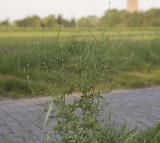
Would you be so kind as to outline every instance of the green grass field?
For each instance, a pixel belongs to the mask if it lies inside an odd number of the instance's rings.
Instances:
[[[33,96],[30,86],[32,86],[33,90],[39,94],[43,94],[49,91],[59,90],[54,85],[54,81],[56,77],[56,72],[58,72],[58,63],[53,62],[59,51],[55,50],[58,47],[63,50],[68,49],[71,57],[68,58],[69,54],[67,52],[63,54],[68,65],[70,61],[66,59],[75,58],[79,54],[85,55],[87,47],[97,47],[104,51],[103,55],[104,65],[108,65],[112,69],[110,73],[106,73],[105,80],[101,83],[97,84],[97,88],[101,90],[125,88],[137,88],[156,85],[160,83],[160,29],[149,28],[147,29],[111,29],[105,32],[104,38],[103,35],[103,31],[94,31],[90,32],[88,29],[82,30],[61,30],[59,37],[58,45],[56,45],[58,30],[53,31],[51,30],[3,30],[0,31],[0,97],[16,97]],[[48,69],[55,72],[48,73]],[[28,75],[31,81],[26,80]],[[70,73],[70,69],[68,69],[68,73]],[[93,70],[91,66],[90,70]],[[98,60],[98,58],[94,60]]]

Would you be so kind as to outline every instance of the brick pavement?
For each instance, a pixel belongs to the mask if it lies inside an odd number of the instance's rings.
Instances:
[[[40,137],[42,133],[42,127],[44,120],[44,116],[43,112],[44,108],[41,104],[45,103],[48,99],[48,97],[43,97],[39,98],[31,99],[7,100],[0,101],[0,143],[22,143],[33,140],[37,143],[41,142],[40,141]],[[115,91],[104,96],[107,101],[112,101],[110,105],[105,109],[110,112],[113,112],[113,116],[116,122],[120,124],[125,121],[128,125],[132,126],[136,126],[140,129],[144,129],[149,126],[152,126],[160,120],[160,87],[153,87],[144,89],[129,90]],[[68,101],[73,99],[69,98]]]

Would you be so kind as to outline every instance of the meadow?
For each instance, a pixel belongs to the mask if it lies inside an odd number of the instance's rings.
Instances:
[[[74,58],[79,54],[84,55],[86,54],[88,48],[96,47],[101,49],[104,53],[99,55],[103,60],[104,64],[110,68],[110,72],[106,73],[103,82],[97,84],[96,88],[102,91],[126,88],[137,88],[157,85],[160,84],[160,29],[156,28],[130,28],[119,29],[114,28],[104,31],[105,30],[73,29],[64,29],[62,28],[58,38],[58,30],[45,29],[47,30],[39,29],[35,30],[31,29],[20,29],[0,30],[0,94],[1,98],[6,97],[12,97],[14,98],[38,95],[45,95],[49,90],[49,94],[58,90],[59,90],[57,86],[55,86],[55,82],[59,64],[58,62],[54,63],[58,51],[65,51],[63,54],[65,61],[68,66],[73,63],[68,60],[67,56]],[[72,69],[68,68],[68,75],[72,80],[72,76],[69,75]],[[98,59],[93,59],[98,61],[100,57],[95,57]],[[90,66],[90,70],[92,73],[92,66]]]

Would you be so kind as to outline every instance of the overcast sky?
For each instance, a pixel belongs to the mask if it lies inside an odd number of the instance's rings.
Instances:
[[[91,15],[102,16],[104,13],[109,7],[109,2],[111,2],[111,8],[122,9],[126,9],[127,7],[127,0],[0,0],[0,21],[5,19],[7,18],[12,21],[12,20],[19,19],[23,18],[27,16],[37,15],[41,17],[44,17],[50,14],[55,14],[53,15],[57,16],[57,14],[63,14],[63,17],[69,19],[74,18],[78,19],[85,16]],[[160,8],[160,0],[139,0],[139,9],[142,11],[146,10],[150,8]]]

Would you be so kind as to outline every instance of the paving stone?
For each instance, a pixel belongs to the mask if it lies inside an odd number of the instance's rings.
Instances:
[[[148,126],[152,126],[160,120],[160,87],[152,87],[150,88],[133,90],[129,90],[115,91],[111,93],[107,94],[103,94],[107,102],[108,101],[113,101],[106,107],[105,111],[101,112],[101,118],[107,116],[111,112],[113,112],[112,120],[115,120],[116,123],[120,125],[125,122],[132,127],[137,127],[140,129],[144,129]],[[1,100],[0,103],[0,143],[11,143],[7,139],[14,141],[14,143],[22,143],[27,140],[39,142],[42,132],[42,128],[45,116],[45,114],[42,114],[43,110],[43,106],[40,105],[45,104],[49,97],[43,97],[45,98],[33,99],[7,100]],[[73,97],[68,97],[66,101],[69,103],[73,102]]]
[[[25,138],[19,137],[14,137],[13,139],[13,143],[25,143],[27,142],[23,139]]]
[[[7,127],[8,128],[2,127],[4,128],[0,127],[0,135],[3,136],[7,135],[11,135],[12,133],[11,129]]]
[[[0,143],[13,143],[11,141],[2,137],[0,139]]]
[[[2,136],[2,135],[0,139],[2,139],[2,141],[0,140],[0,143],[2,142],[2,143],[12,143],[13,142],[13,134],[7,134]],[[2,141],[3,141],[3,142]]]

